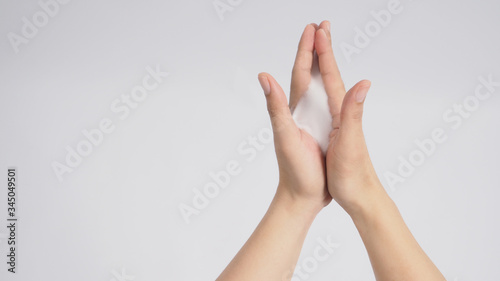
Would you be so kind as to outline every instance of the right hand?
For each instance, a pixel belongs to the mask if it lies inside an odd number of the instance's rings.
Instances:
[[[362,122],[363,106],[366,95],[370,87],[370,81],[364,80],[357,83],[346,93],[344,86],[332,49],[329,23],[325,21],[320,24],[315,36],[315,48],[318,55],[320,70],[328,97],[330,110],[333,120],[329,144],[326,157],[327,173],[327,186],[330,194],[351,216],[362,208],[370,207],[370,203],[380,197],[375,195],[386,194],[375,172],[369,156],[362,128]]]

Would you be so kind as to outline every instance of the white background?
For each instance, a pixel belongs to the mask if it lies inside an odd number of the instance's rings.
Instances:
[[[117,280],[124,271],[128,277],[121,280],[214,280],[245,242],[267,209],[277,184],[277,167],[271,142],[251,160],[237,150],[238,146],[270,125],[257,74],[265,70],[275,76],[287,93],[298,40],[306,23],[331,20],[334,50],[347,87],[364,78],[373,82],[365,104],[364,127],[371,156],[380,177],[422,247],[449,280],[500,280],[499,178],[499,124],[500,88],[477,106],[456,130],[442,118],[445,112],[474,94],[480,76],[500,81],[499,1],[400,0],[401,11],[349,62],[339,46],[354,43],[356,26],[363,30],[373,18],[370,12],[387,9],[388,0],[366,1],[232,1],[232,10],[218,15],[212,0],[200,1],[74,1],[59,5],[59,11],[16,51],[7,34],[22,35],[23,16],[33,23],[33,14],[43,11],[37,1],[0,1],[0,13],[0,141],[0,232],[0,280]],[[348,215],[334,202],[320,213],[309,232],[299,263],[312,254],[317,238],[330,236],[340,245],[327,261],[321,262],[306,280],[374,281],[366,251]],[[85,138],[80,131],[95,129],[103,118],[111,119],[116,128],[81,163],[59,181],[52,167],[54,162],[65,163],[66,145],[74,148]],[[240,163],[241,172],[197,215],[192,215],[188,225],[179,211],[180,204],[193,205],[194,189],[200,190],[212,180],[208,173],[222,171],[231,159]],[[405,181],[390,188],[384,174],[397,171],[400,161],[418,148],[413,141],[429,138],[435,128],[442,128],[448,137]],[[7,246],[7,167],[18,168],[18,245],[16,275],[7,272],[6,256]],[[140,84],[148,66],[171,74],[123,121],[110,108],[112,102]]]

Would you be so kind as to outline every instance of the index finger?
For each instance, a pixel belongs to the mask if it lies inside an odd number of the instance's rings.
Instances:
[[[315,33],[318,26],[315,24],[308,24],[304,30],[299,43],[296,57],[292,73],[289,108],[293,111],[302,95],[306,92],[311,79],[311,72],[313,61],[313,57]]]
[[[328,21],[323,21],[316,32],[315,37],[315,46],[318,57],[320,71],[328,98],[329,105],[333,120],[332,128],[337,128],[340,124],[340,116],[341,106],[346,92],[333,52],[330,33],[330,25]]]

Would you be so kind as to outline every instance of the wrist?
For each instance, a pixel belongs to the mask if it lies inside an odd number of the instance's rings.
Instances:
[[[389,214],[396,212],[398,212],[396,205],[386,192],[382,185],[377,186],[369,189],[371,191],[366,194],[366,199],[359,203],[355,207],[348,211],[348,213],[353,221],[357,226],[362,225],[366,225],[377,220],[385,217]]]
[[[301,197],[294,194],[287,189],[282,186],[278,186],[278,188],[272,202],[272,205],[278,208],[282,209],[295,217],[305,220],[313,220],[320,211],[325,206],[323,202]]]

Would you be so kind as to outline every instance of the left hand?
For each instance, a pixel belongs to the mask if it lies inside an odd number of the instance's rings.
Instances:
[[[279,183],[276,197],[286,198],[288,202],[292,202],[318,212],[333,200],[328,191],[326,183],[326,171],[325,158],[318,144],[312,136],[305,131],[297,127],[292,117],[290,109],[294,107],[302,94],[307,90],[311,77],[311,70],[313,59],[314,43],[318,26],[314,24],[308,24],[305,29],[300,40],[294,67],[292,73],[290,100],[290,107],[287,101],[284,91],[274,78],[270,74],[260,73],[258,77],[266,97],[268,110],[272,124],[276,154],[279,167]]]

